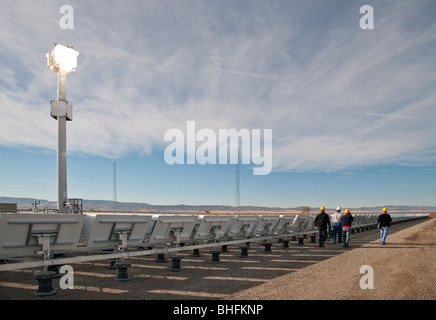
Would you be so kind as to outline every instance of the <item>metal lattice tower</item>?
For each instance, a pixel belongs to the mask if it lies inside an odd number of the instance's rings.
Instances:
[[[117,204],[117,199],[116,182],[116,163],[113,163],[113,211],[116,212],[118,211]]]
[[[235,206],[238,213],[240,209],[240,167],[241,151],[239,145],[238,148],[238,160],[236,165],[235,174]]]

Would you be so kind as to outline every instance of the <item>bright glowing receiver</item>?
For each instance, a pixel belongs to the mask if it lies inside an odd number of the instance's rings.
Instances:
[[[56,44],[50,53],[47,53],[46,58],[47,56],[47,64],[52,70],[56,72],[63,71],[67,73],[71,72],[76,70],[77,66],[77,57],[80,53],[71,47],[67,47],[60,44]]]

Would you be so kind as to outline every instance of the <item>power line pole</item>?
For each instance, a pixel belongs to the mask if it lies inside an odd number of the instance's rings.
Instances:
[[[239,145],[238,146],[238,160],[236,165],[235,174],[235,206],[238,213],[240,210],[240,167],[241,151]]]
[[[118,211],[117,204],[117,198],[116,181],[116,163],[113,163],[113,211],[116,212]]]

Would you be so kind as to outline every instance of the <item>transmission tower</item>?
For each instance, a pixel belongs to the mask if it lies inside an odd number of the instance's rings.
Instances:
[[[116,163],[113,163],[113,211],[116,212],[118,211],[117,204],[117,199],[116,182]]]
[[[238,213],[240,210],[240,167],[241,151],[239,145],[238,146],[238,160],[236,165],[235,174],[235,206]]]

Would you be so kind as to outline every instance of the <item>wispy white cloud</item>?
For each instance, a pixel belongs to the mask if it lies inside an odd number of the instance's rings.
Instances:
[[[76,1],[71,3],[75,11],[75,30],[59,29],[59,3],[55,1],[22,1],[6,2],[0,14],[0,144],[37,146],[52,149],[56,149],[56,122],[49,117],[49,100],[56,98],[56,75],[45,66],[45,54],[57,38],[71,43],[80,51],[78,71],[68,76],[68,98],[74,106],[74,121],[68,124],[68,149],[76,152],[113,157],[136,153],[147,154],[164,151],[164,131],[171,128],[185,128],[187,120],[196,120],[199,128],[273,128],[273,164],[275,170],[313,170],[330,171],[367,165],[403,162],[431,164],[436,154],[435,108],[436,94],[434,78],[436,35],[436,22],[420,15],[427,10],[436,10],[430,1],[423,1],[421,8],[405,1],[374,3],[376,18],[375,30],[363,31],[358,28],[359,12],[356,5],[317,1],[307,4],[300,1],[230,1],[210,2],[185,0],[177,1],[115,1],[97,2]],[[419,25],[409,29],[403,21],[419,21]]]

